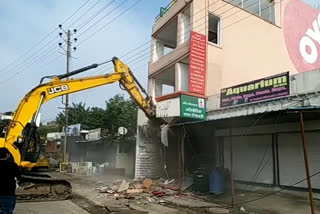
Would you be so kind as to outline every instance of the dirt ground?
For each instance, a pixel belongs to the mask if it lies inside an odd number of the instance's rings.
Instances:
[[[241,213],[256,214],[299,214],[310,213],[310,209],[307,198],[292,196],[284,194],[273,195],[259,200],[256,199],[263,197],[266,193],[241,192],[241,194],[236,194],[235,207],[231,209],[231,198],[229,193],[222,196],[216,196],[208,194],[196,194],[189,192],[185,192],[179,195],[177,191],[170,190],[166,190],[166,195],[161,197],[155,197],[152,192],[133,194],[116,194],[100,193],[97,188],[104,186],[112,186],[115,181],[119,183],[122,180],[131,181],[127,178],[118,176],[78,176],[71,174],[52,173],[53,177],[58,177],[66,179],[72,184],[73,189],[72,202],[88,212],[96,214],[105,213],[141,213],[162,214],[177,213],[181,214],[212,213],[228,213],[237,214]],[[320,213],[320,203],[315,201],[317,211],[315,212]],[[251,199],[256,201],[248,203]]]

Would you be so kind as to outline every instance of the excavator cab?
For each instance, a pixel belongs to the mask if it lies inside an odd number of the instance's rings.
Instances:
[[[8,125],[10,122],[10,120],[0,120],[0,138],[4,138],[5,137],[6,129]]]
[[[21,160],[23,161],[27,161],[33,163],[37,162],[38,159],[40,154],[40,136],[35,123],[28,123],[24,129],[22,133],[22,137],[20,142],[16,145],[19,149],[21,153]]]

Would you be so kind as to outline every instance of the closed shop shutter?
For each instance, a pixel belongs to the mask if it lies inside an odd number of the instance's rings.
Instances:
[[[280,185],[289,186],[302,180],[306,178],[306,174],[304,161],[303,150],[300,133],[286,133],[284,134],[279,134],[278,138],[279,154],[279,169]],[[319,171],[320,171],[320,132],[306,132],[306,138],[308,153],[309,158],[310,170],[311,175]],[[311,178],[313,188],[320,189],[320,175],[317,175]],[[307,182],[305,181],[301,183],[296,185],[295,187],[307,187]]]
[[[242,181],[260,183],[269,184],[273,184],[273,165],[272,142],[272,135],[257,135],[255,136],[239,136],[232,137],[233,147],[234,178],[235,180]],[[230,137],[224,137],[224,162],[225,168],[230,168]]]

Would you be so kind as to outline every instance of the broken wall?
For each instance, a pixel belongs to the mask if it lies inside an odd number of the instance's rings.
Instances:
[[[163,168],[162,151],[161,146],[160,137],[156,132],[151,133],[148,131],[151,127],[148,124],[148,120],[144,113],[140,109],[138,112],[138,121],[136,151],[135,178],[145,178],[143,177],[153,178],[162,177],[164,172]]]

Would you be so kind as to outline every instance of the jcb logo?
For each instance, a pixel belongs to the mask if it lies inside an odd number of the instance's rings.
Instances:
[[[47,89],[48,91],[48,93],[49,95],[62,92],[64,91],[68,91],[69,90],[69,86],[67,85],[62,85],[58,86]]]

